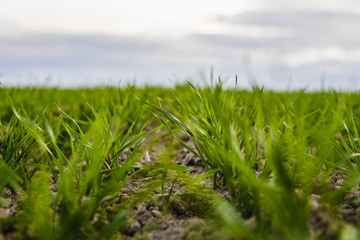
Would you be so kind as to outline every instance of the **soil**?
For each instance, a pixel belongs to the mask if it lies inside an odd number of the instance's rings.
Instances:
[[[187,148],[183,147],[176,159],[176,163],[180,165],[186,166],[190,167],[190,173],[198,174],[205,173],[206,171],[205,166],[204,166],[200,157],[198,157],[188,150]],[[196,151],[196,149],[195,145],[192,141],[188,140],[186,143],[187,146]]]
[[[152,189],[150,194],[154,195],[151,201],[147,200],[137,204],[130,210],[126,216],[126,224],[122,227],[121,232],[124,239],[174,240],[181,239],[231,239],[231,237],[220,231],[203,217],[209,208],[206,202],[199,202],[203,199],[187,199],[179,197],[167,199],[166,197],[172,190],[171,194],[180,193],[185,193],[189,190],[178,182],[173,185],[169,183],[164,186],[163,196],[159,187]],[[336,238],[336,234],[340,224],[360,224],[360,187],[354,187],[345,195],[344,199],[340,204],[337,213],[331,212],[329,207],[323,205],[320,196],[316,194],[312,194],[310,201],[310,206],[311,212],[309,222],[312,239],[323,238],[327,239]],[[125,201],[132,201],[136,195],[143,191],[147,191],[153,180],[152,176],[145,173],[134,178],[125,186],[122,193],[113,201],[112,205],[115,206]],[[189,167],[188,173],[195,176],[207,172],[200,158],[193,154],[187,148],[182,147],[175,158],[175,162],[180,165]],[[17,212],[17,206],[21,198],[21,196],[15,194],[11,189],[5,188],[2,194],[2,198],[6,201],[0,204],[0,218],[4,218],[15,216]],[[140,168],[151,165],[156,163],[158,155],[157,153],[158,149],[154,148],[152,151],[146,151],[143,158],[135,164]],[[335,190],[341,187],[345,182],[344,176],[340,173],[336,171],[329,179],[330,188]],[[0,224],[0,240],[10,238],[17,230],[13,225],[7,224]],[[92,222],[95,226],[104,226],[110,222],[101,218],[101,210],[96,214]],[[216,187],[216,192],[226,200],[230,200],[230,195],[226,187],[220,185]],[[211,178],[206,178],[200,182],[205,190],[212,191],[213,187],[213,183]],[[134,149],[127,148],[119,158],[119,163],[124,162]],[[245,222],[250,226],[256,227],[255,217],[251,217]],[[192,141],[188,140],[185,143],[194,150],[196,149]],[[51,182],[51,190],[54,192],[57,188],[56,183]],[[333,214],[337,215],[337,222],[332,219]]]
[[[127,239],[190,239],[195,236],[199,239],[210,239],[214,234],[214,230],[207,231],[209,228],[209,223],[202,219],[200,214],[192,210],[189,202],[176,198],[171,202],[169,211],[166,216],[163,213],[163,206],[150,203],[141,205],[135,208],[136,211],[135,218],[127,234]],[[311,231],[311,237],[314,239],[320,238],[333,239],[337,238],[338,227],[345,224],[360,224],[360,202],[355,200],[360,199],[360,187],[356,187],[351,189],[339,206],[337,214],[338,216],[335,221],[331,214],[333,214],[328,207],[324,206],[319,195],[313,194],[310,200],[311,213],[310,215],[309,224]],[[190,168],[189,173],[196,175],[207,172],[200,158],[196,156],[187,149],[183,147],[176,158],[176,163]],[[331,189],[338,189],[345,184],[345,176],[336,171],[329,179],[329,184]],[[226,188],[222,186],[217,186],[217,193],[225,199],[230,201],[230,195]],[[212,180],[208,178],[202,181],[202,184],[210,190],[212,187]],[[256,227],[255,218],[251,217],[245,222],[250,226]],[[185,143],[195,151],[195,146],[190,140]],[[175,186],[175,192],[181,192],[181,186]],[[222,238],[226,239],[232,237],[223,235]]]
[[[15,216],[18,210],[17,206],[21,198],[20,194],[16,194],[15,192],[10,189],[5,187],[2,193],[2,197],[5,201],[0,204],[0,218],[5,218]],[[0,224],[0,240],[4,239],[11,238],[12,235],[16,233],[17,230],[15,226],[11,224],[3,223],[4,224]]]
[[[202,214],[198,212],[197,206],[192,206],[188,199],[176,198],[169,200],[158,196],[154,202],[148,201],[143,202],[135,206],[128,214],[129,227],[124,233],[126,239],[149,239],[153,240],[157,239],[162,240],[191,239],[196,235],[198,239],[206,239],[212,234],[214,234],[214,227],[209,228],[209,224],[198,216]],[[196,156],[187,149],[183,147],[176,158],[176,163],[190,168],[189,173],[198,175],[205,172],[206,170],[200,158]],[[130,182],[124,189],[124,194],[130,194],[136,192],[140,192],[147,185],[141,177]],[[165,197],[172,189],[172,194],[177,193],[184,193],[188,190],[182,187],[180,183],[175,183],[173,187],[171,183],[167,183],[164,187]],[[152,164],[156,160],[155,153],[149,152],[150,161],[142,161],[138,162],[143,166],[147,164]],[[212,183],[211,179],[205,179],[203,182],[204,187],[212,188]],[[190,140],[185,143],[194,150],[195,146]],[[161,190],[159,188],[154,190],[155,193],[160,195]],[[126,156],[122,156],[122,162]],[[145,179],[149,176],[144,176]]]

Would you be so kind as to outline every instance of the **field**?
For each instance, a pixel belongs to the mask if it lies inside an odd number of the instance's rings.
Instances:
[[[168,89],[157,87],[109,87],[84,89],[32,88],[1,88],[0,94],[0,239],[223,239],[360,239],[360,139],[358,130],[360,126],[360,93],[345,93],[333,91],[313,92],[300,91],[288,92],[274,92],[255,87],[251,90],[223,89],[220,83],[215,86],[197,87],[189,83]]]

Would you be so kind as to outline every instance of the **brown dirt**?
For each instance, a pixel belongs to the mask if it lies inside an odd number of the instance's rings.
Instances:
[[[206,226],[205,221],[196,216],[196,214],[191,208],[189,201],[177,197],[172,199],[167,198],[171,188],[172,193],[185,193],[187,190],[182,187],[177,181],[173,187],[171,182],[164,186],[163,195],[161,195],[161,188],[156,188],[153,192],[158,196],[154,198],[155,202],[150,201],[146,201],[137,205],[127,214],[128,228],[124,233],[126,239],[156,239],[165,240],[187,239],[189,232],[201,232]],[[180,165],[191,167],[190,174],[200,174],[205,172],[205,168],[200,159],[185,148],[184,147],[176,158],[176,163]],[[135,193],[141,192],[148,184],[146,173],[143,177],[132,179],[124,189],[123,192],[115,202],[120,203],[122,198],[127,197]],[[148,156],[146,161],[140,161],[141,166],[152,164],[156,161],[156,154],[150,152]],[[128,148],[121,157],[121,161],[125,161],[127,156],[132,152]],[[188,141],[189,146],[195,149],[195,145]],[[210,185],[210,181],[206,180],[203,184]]]
[[[202,162],[201,158],[198,157],[188,150],[187,148],[183,147],[183,148],[180,152],[176,160],[176,162],[177,164],[190,167],[190,173],[199,174],[207,172]],[[196,151],[196,149],[195,145],[192,141],[188,140],[186,143],[189,147]]]
[[[5,187],[1,195],[4,200],[4,202],[0,204],[0,218],[6,218],[10,217],[15,216],[18,211],[18,207],[17,206],[21,198],[20,194],[16,194],[15,192],[10,189]],[[0,223],[0,240],[3,239],[11,238],[12,235],[16,233],[17,229],[16,228],[13,224],[4,223]]]
[[[202,216],[205,210],[199,209],[197,204],[196,199],[184,199],[180,197],[168,199],[166,197],[172,188],[172,194],[179,193],[186,193],[187,189],[178,182],[173,186],[170,182],[165,185],[163,195],[161,195],[161,189],[158,187],[149,191],[149,198],[153,201],[148,200],[138,204],[131,209],[126,217],[127,226],[123,229],[122,233],[124,239],[148,239],[153,240],[157,239],[161,240],[192,239],[229,238],[229,236],[217,236],[215,228],[203,219]],[[320,238],[331,239],[336,238],[336,233],[338,232],[339,222],[343,222],[358,225],[360,221],[360,187],[354,187],[345,196],[338,209],[337,217],[337,221],[333,220],[333,212],[330,212],[329,207],[323,205],[319,194],[312,194],[310,201],[310,215],[309,224],[311,231],[311,238],[316,239]],[[147,187],[155,180],[146,173],[130,180],[121,193],[113,202],[114,207],[124,201],[132,201],[137,194],[147,190]],[[187,149],[183,147],[175,158],[177,164],[189,167],[189,174],[197,175],[207,172],[200,158],[196,156]],[[0,218],[10,217],[16,215],[17,211],[17,205],[21,197],[6,187],[2,194],[2,198],[6,200],[0,207]],[[158,156],[156,146],[152,151],[145,151],[144,157],[135,164],[140,168],[156,163]],[[337,170],[329,179],[330,188],[334,190],[338,189],[344,185],[345,181],[345,176],[338,171]],[[17,231],[14,226],[7,224],[0,224],[0,240],[8,238]],[[215,191],[226,200],[230,200],[230,195],[228,190],[220,184]],[[127,147],[119,158],[119,163],[123,163],[133,150]],[[211,190],[213,186],[212,178],[206,178],[200,182],[205,188]],[[93,220],[95,226],[100,220],[101,213],[97,212]],[[195,150],[195,146],[192,141],[188,140],[185,142],[189,147]],[[57,187],[55,182],[51,182],[51,190],[55,192]],[[248,220],[253,222],[251,224],[255,225],[255,218],[253,217]],[[105,221],[102,225],[110,223]],[[261,167],[257,170],[261,173]],[[205,202],[200,205],[206,205]]]

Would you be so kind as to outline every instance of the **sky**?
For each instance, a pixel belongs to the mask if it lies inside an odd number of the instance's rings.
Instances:
[[[104,85],[119,85],[129,83],[169,86],[189,80],[201,83],[210,81],[210,69],[229,86],[233,86],[237,75],[240,87],[249,87],[254,84],[273,89],[312,89],[331,88],[347,90],[357,90],[360,86],[360,25],[360,1],[350,0],[323,0],[313,1],[263,0],[241,1],[232,0],[212,1],[134,0],[130,1],[112,0],[97,1],[93,0],[32,0],[0,0],[0,81],[4,86],[25,85],[38,85],[70,87]]]

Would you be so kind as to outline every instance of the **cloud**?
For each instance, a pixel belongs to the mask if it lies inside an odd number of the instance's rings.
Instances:
[[[207,71],[214,65],[217,74],[229,77],[230,83],[238,75],[243,87],[255,78],[259,85],[275,88],[285,88],[290,85],[300,87],[308,86],[319,89],[321,79],[324,75],[327,86],[343,86],[342,82],[349,82],[348,86],[354,86],[359,81],[360,71],[358,67],[360,60],[360,34],[357,30],[360,23],[360,16],[352,13],[321,11],[274,11],[254,11],[232,16],[224,16],[215,20],[219,24],[235,26],[235,31],[224,32],[220,34],[204,34],[194,33],[182,38],[150,37],[145,35],[121,36],[94,34],[30,34],[8,38],[0,37],[0,55],[5,57],[0,58],[0,73],[4,73],[0,81],[6,84],[22,82],[30,82],[24,76],[20,79],[17,74],[31,73],[45,78],[46,75],[54,75],[54,84],[71,85],[98,83],[108,78],[130,80],[135,77],[139,83],[168,84],[170,78],[177,80],[196,75],[199,70]],[[257,33],[246,35],[245,28]],[[242,31],[236,32],[237,27]]]
[[[360,14],[345,12],[313,11],[252,11],[228,17],[219,17],[217,20],[224,23],[242,26],[254,26],[261,27],[265,29],[270,28],[276,28],[291,31],[293,36],[281,37],[274,40],[279,42],[278,46],[291,47],[327,47],[336,46],[344,48],[356,48],[360,46],[360,32],[356,30],[360,28]],[[269,42],[267,38],[263,40]],[[273,43],[269,43],[271,48]]]
[[[158,43],[142,41],[138,39],[96,35],[50,35],[42,34],[40,35],[32,35],[16,39],[0,39],[0,54],[8,57],[0,59],[2,64],[28,64],[32,65],[43,64],[46,66],[55,66],[75,68],[84,68],[102,66],[114,67],[114,65],[128,67],[135,62],[142,62],[146,56],[151,56],[158,51],[161,47]]]
[[[1,82],[8,84],[22,82],[30,82],[23,78],[29,75],[40,75],[42,79],[49,75],[54,75],[54,84],[70,85],[87,83],[91,81],[95,82],[105,78],[124,79],[128,81],[137,78],[140,83],[145,83],[167,84],[169,78],[173,78],[178,76],[184,80],[184,77],[204,68],[209,68],[214,64],[220,66],[223,58],[217,51],[210,51],[207,46],[199,44],[190,39],[170,40],[162,38],[151,38],[144,36],[125,37],[106,35],[74,35],[32,34],[16,38],[0,38],[0,56],[7,56],[0,59],[0,71],[3,75]],[[22,79],[18,79],[18,74],[22,74]]]

